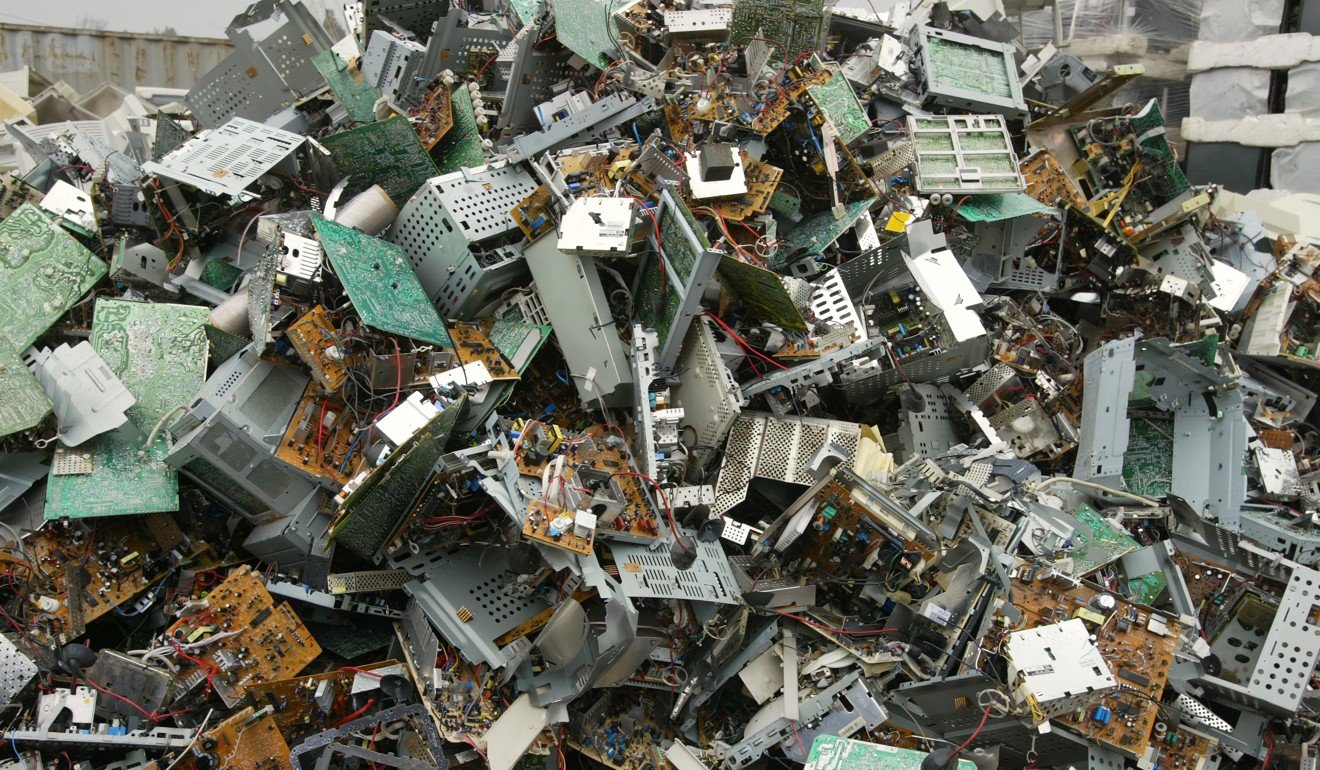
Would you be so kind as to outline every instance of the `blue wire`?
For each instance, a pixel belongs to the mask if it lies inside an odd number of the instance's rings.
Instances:
[[[640,137],[640,134],[635,121],[632,124],[632,130],[637,143],[640,147],[643,143]]]
[[[815,134],[814,129],[811,125],[809,118],[805,123],[808,129],[811,140],[822,157],[824,157],[824,152],[822,144],[817,138]]]
[[[164,587],[166,580],[161,580],[154,589],[156,595],[149,604],[142,609],[132,612],[126,612],[117,605],[113,605],[113,609],[122,617],[135,617],[140,615],[151,607],[159,597]]]
[[[19,762],[23,770],[27,770],[28,767],[24,759],[19,751],[19,747],[17,745],[17,741],[11,737],[10,740],[11,746],[16,758]]]
[[[346,451],[345,456],[339,467],[338,472],[342,473],[344,470],[351,456],[354,449],[363,436],[368,432],[368,430],[364,430],[359,433],[350,444]]]

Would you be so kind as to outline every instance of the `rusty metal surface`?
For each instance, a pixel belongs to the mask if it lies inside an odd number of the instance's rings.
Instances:
[[[30,66],[52,80],[64,80],[81,93],[86,93],[106,80],[130,90],[137,86],[188,88],[234,49],[227,39],[207,38],[11,24],[0,24],[0,72]]]

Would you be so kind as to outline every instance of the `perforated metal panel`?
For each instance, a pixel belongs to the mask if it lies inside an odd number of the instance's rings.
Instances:
[[[747,485],[754,476],[801,484],[811,484],[817,480],[810,474],[810,462],[818,451],[828,445],[838,446],[850,461],[855,453],[861,430],[857,424],[812,418],[798,418],[783,420],[764,413],[744,413],[734,423],[729,435],[725,457],[716,486],[715,513],[722,515],[745,499]]]
[[[1298,565],[1293,571],[1262,649],[1259,660],[1250,680],[1249,691],[1270,705],[1270,710],[1283,714],[1293,714],[1304,696],[1320,650],[1320,625],[1314,624],[1313,611],[1320,598],[1320,572]]]
[[[750,481],[755,467],[765,423],[762,418],[737,419],[731,428],[724,458],[716,485],[716,504],[712,510],[721,516],[745,498],[747,485]]]
[[[1018,457],[1025,458],[1054,446],[1061,440],[1057,430],[1048,416],[1038,402],[1033,399],[1025,399],[993,415],[989,422],[1001,439],[1009,442]],[[1029,420],[1030,424],[1026,430],[1020,430],[1016,423],[1021,419]]]
[[[19,650],[7,636],[0,636],[0,704],[7,704],[37,675],[38,671],[36,664]]]
[[[446,69],[456,72],[471,72],[481,67],[485,60],[499,51],[512,39],[512,34],[503,29],[474,29],[469,26],[469,15],[461,9],[454,9],[439,19],[432,29],[420,73],[424,77],[430,77]]]
[[[463,548],[450,554],[433,550],[414,557],[409,555],[394,565],[425,577],[406,584],[403,590],[415,599],[425,616],[446,640],[457,647],[468,660],[498,667],[505,665],[513,658],[512,646],[499,649],[493,641],[551,605],[535,594],[518,592],[515,574],[508,569],[504,553],[483,548]]]
[[[675,401],[685,409],[685,421],[693,426],[697,433],[697,444],[703,446],[721,446],[744,402],[736,381],[720,357],[708,321],[699,317],[690,326],[684,342],[677,370],[682,372],[680,384],[674,391]]]
[[[423,688],[428,692],[433,688],[432,673],[435,667],[439,649],[439,640],[418,603],[414,600],[410,600],[400,625],[410,655],[421,677]]]
[[[1184,714],[1190,717],[1195,721],[1214,729],[1227,732],[1233,730],[1231,725],[1198,700],[1188,695],[1180,693],[1174,701],[1175,707]]]
[[[450,3],[446,0],[362,0],[363,22],[363,38],[369,37],[373,31],[385,28],[384,18],[420,37],[424,38],[428,35],[435,20],[445,15]]]
[[[90,448],[86,446],[79,448],[69,448],[62,446],[57,446],[50,470],[51,476],[83,475],[92,473],[93,469],[92,453]]]
[[[355,572],[331,574],[327,578],[327,590],[333,594],[343,594],[387,591],[399,589],[410,579],[404,570],[371,570]]]
[[[509,217],[509,213],[515,205],[535,191],[539,184],[522,165],[506,166],[491,166],[479,173],[461,172],[434,179],[432,185],[443,208],[450,213],[461,230],[471,241],[478,241],[508,232],[516,226]]]
[[[362,59],[361,71],[365,79],[374,85],[387,99],[391,105],[398,109],[409,92],[425,53],[425,48],[418,43],[401,39],[383,30],[372,32],[367,50]]]
[[[917,383],[914,388],[923,398],[925,406],[921,412],[904,412],[900,435],[903,446],[903,456],[905,460],[917,456],[933,457],[940,454],[958,442],[958,435],[953,431],[952,418],[953,410],[948,397],[938,386]]]
[[[428,296],[446,317],[465,318],[496,294],[525,278],[527,271],[519,248],[501,247],[484,252],[480,260],[470,249],[470,244],[516,231],[516,225],[508,214],[515,204],[532,193],[537,184],[523,168],[497,167],[464,170],[430,180],[404,206],[387,239],[403,248]]]
[[[740,593],[726,557],[720,544],[696,541],[694,533],[685,531],[685,536],[697,544],[698,557],[692,567],[686,570],[676,569],[667,550],[651,550],[648,546],[619,543],[611,544],[611,549],[619,568],[619,578],[625,594],[631,598],[672,598],[726,604],[736,604]]]
[[[323,87],[325,83],[311,61],[312,57],[332,46],[334,42],[303,4],[289,0],[260,0],[234,19],[226,31],[235,48],[234,52],[200,79],[183,100],[202,126],[215,127],[235,117],[263,120],[304,95]],[[246,29],[281,14],[287,21],[259,42],[253,39]]]
[[[253,200],[258,196],[245,189],[285,159],[303,143],[303,136],[242,118],[235,118],[219,128],[203,131],[157,162],[148,162],[142,167],[147,172],[193,186],[211,195],[235,197],[245,200]]]
[[[855,331],[854,339],[867,339],[865,327],[857,310],[851,299],[841,274],[837,268],[830,270],[814,283],[816,289],[811,298],[810,307],[818,320],[839,325],[851,325]]]
[[[969,401],[973,404],[980,406],[1001,387],[1016,377],[1016,371],[1004,363],[996,363],[993,367],[984,373],[968,388],[964,392]]]

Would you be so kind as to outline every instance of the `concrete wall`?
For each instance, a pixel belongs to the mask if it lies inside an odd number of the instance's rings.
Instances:
[[[0,72],[29,66],[51,80],[64,80],[80,93],[86,93],[104,81],[109,81],[130,90],[138,85],[172,88],[190,88],[200,77],[233,51],[228,39],[219,39],[48,27],[16,24],[0,24]]]

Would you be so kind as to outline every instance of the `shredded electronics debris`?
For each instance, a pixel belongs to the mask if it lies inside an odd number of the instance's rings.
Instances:
[[[228,28],[234,53],[193,88],[162,105],[132,96],[112,119],[23,117],[6,123],[0,238],[0,552],[7,580],[0,598],[0,768],[92,770],[563,768],[718,770],[803,764],[814,770],[1315,768],[1320,737],[1320,323],[1320,247],[1285,204],[1188,182],[1184,147],[1161,100],[1128,100],[1141,64],[1096,65],[1063,46],[1027,46],[999,2],[947,2],[848,13],[817,0],[369,0],[349,6],[338,42],[295,0],[259,0]]]

